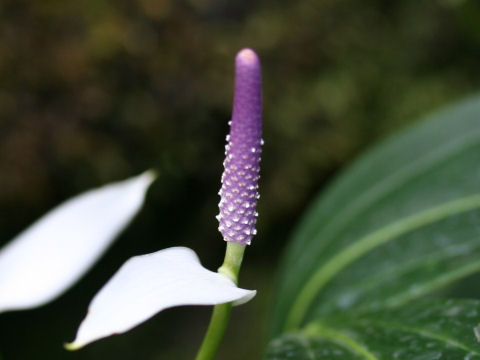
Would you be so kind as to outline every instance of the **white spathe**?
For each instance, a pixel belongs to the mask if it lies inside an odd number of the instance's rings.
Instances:
[[[58,297],[78,280],[95,262],[104,252],[116,237],[126,226],[142,206],[147,189],[155,178],[154,171],[148,171],[138,176],[91,190],[70,199],[53,209],[25,230],[0,250],[0,312],[33,308],[44,304]]]
[[[248,301],[255,296],[256,291],[241,289],[225,276],[208,270],[203,267],[194,251],[184,247],[174,247],[158,251],[154,253],[130,258],[95,296],[90,304],[86,317],[80,325],[75,340],[66,346],[69,350],[74,350],[84,346],[89,343],[104,337],[125,332],[129,330],[167,308],[184,305],[215,305],[230,302],[240,304]]]

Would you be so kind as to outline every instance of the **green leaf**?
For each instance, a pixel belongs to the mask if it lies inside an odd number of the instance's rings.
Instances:
[[[476,96],[432,115],[423,121],[377,146],[360,158],[333,183],[308,212],[295,233],[283,263],[273,316],[272,334],[294,330],[311,320],[352,309],[371,310],[403,305],[432,292],[480,269],[480,97]]]
[[[478,325],[480,312],[480,302],[464,300],[436,300],[434,301],[420,301],[400,309],[379,311],[356,316],[329,318],[314,322],[301,331],[287,334],[271,342],[266,355],[265,360],[307,359],[312,360],[323,359],[327,360],[342,359],[389,360],[393,359],[412,360],[469,360],[480,359],[480,350]]]

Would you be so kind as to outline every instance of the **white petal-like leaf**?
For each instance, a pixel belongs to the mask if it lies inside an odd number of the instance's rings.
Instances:
[[[146,191],[155,177],[153,171],[148,171],[138,176],[83,193],[63,203],[49,212],[33,224],[0,250],[0,312],[32,308],[45,304],[63,293],[83,275],[105,251],[115,238],[124,228],[138,211],[143,203]]]
[[[128,260],[96,295],[91,302],[86,317],[81,324],[77,333],[76,339],[65,347],[71,350],[77,349],[91,342],[110,335],[122,333],[129,330],[167,308],[183,305],[213,305],[230,302],[243,303],[255,297],[256,291],[240,289],[229,279],[224,275],[210,271],[202,267],[196,254],[190,249],[183,247],[173,247],[150,254],[134,257]]]

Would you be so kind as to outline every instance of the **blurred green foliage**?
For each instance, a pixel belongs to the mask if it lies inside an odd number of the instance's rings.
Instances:
[[[220,266],[224,245],[216,231],[217,198],[224,143],[231,106],[234,54],[245,45],[258,51],[264,68],[264,152],[262,169],[259,234],[247,252],[241,286],[259,289],[256,301],[236,310],[219,358],[237,359],[258,358],[263,345],[264,326],[274,268],[291,228],[311,198],[337,170],[371,142],[385,136],[417,116],[479,89],[478,62],[480,55],[480,6],[477,1],[459,0],[428,1],[262,0],[163,0],[113,1],[5,0],[0,3],[0,239],[1,245],[49,208],[80,191],[156,167],[161,177],[151,190],[144,210],[92,272],[64,297],[38,310],[0,315],[0,351],[6,359],[189,359],[196,350],[209,317],[209,309],[186,308],[167,311],[129,334],[106,340],[75,354],[64,353],[60,343],[71,339],[91,297],[128,256],[180,244],[194,248],[209,268]]]

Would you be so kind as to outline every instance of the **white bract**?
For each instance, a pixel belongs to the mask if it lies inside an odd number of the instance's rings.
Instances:
[[[138,176],[83,193],[67,201],[50,211],[0,250],[0,312],[33,308],[44,304],[58,297],[78,280],[96,261],[105,251],[116,237],[126,226],[142,206],[147,189],[156,176],[151,170]]]
[[[72,343],[67,345],[67,349],[77,349],[91,342],[110,335],[125,332],[153,316],[160,311],[171,307],[183,305],[215,305],[230,302],[237,304],[243,303],[254,297],[257,292],[250,290],[240,289],[224,275],[204,269],[194,251],[184,247],[173,247],[150,254],[134,257],[128,260],[100,291],[94,297],[89,307],[86,317],[80,325],[76,338]]]
[[[33,224],[0,250],[0,312],[33,308],[44,304],[58,297],[76,282],[99,258],[140,209],[144,201],[146,192],[156,176],[151,170],[141,175],[80,194],[53,209]],[[224,275],[210,271],[202,267],[195,253],[188,248],[174,247],[146,255],[134,257],[128,260],[105,286],[99,292],[91,302],[88,315],[79,328],[75,342],[66,346],[70,349],[77,349],[91,342],[110,335],[127,331],[166,308],[183,305],[214,305],[231,302],[238,304],[246,302],[255,296],[255,291],[240,289]]]

